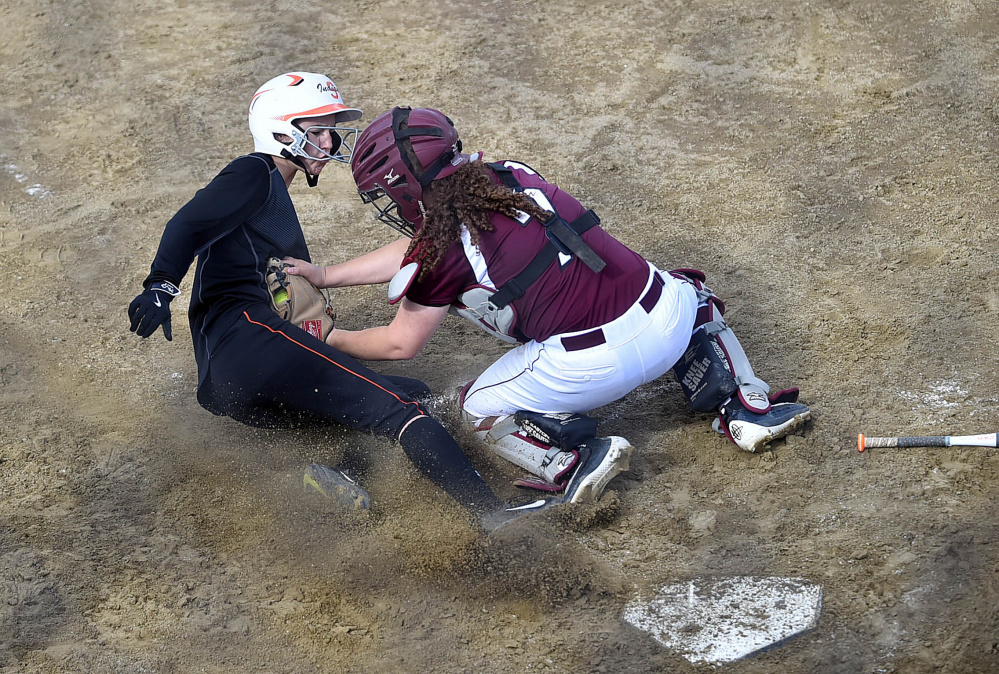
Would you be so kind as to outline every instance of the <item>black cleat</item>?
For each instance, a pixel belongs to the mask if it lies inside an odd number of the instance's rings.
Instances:
[[[579,465],[566,484],[565,492],[562,498],[564,503],[593,503],[598,500],[607,484],[620,473],[629,469],[633,447],[624,437],[611,436],[604,438],[594,438],[576,448],[580,453]]]
[[[804,424],[810,417],[810,410],[806,405],[795,402],[774,403],[768,412],[760,414],[747,410],[737,398],[734,397],[720,408],[718,430],[726,435],[741,448],[750,452],[755,452],[771,441],[784,437]]]

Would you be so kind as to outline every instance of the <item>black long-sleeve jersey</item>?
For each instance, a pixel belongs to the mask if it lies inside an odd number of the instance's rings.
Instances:
[[[254,153],[235,159],[189,201],[167,224],[145,285],[164,280],[179,285],[194,259],[198,257],[189,312],[190,325],[200,374],[203,381],[211,352],[221,334],[247,304],[270,303],[264,274],[268,258],[291,256],[311,261],[304,235],[282,176],[269,155]]]

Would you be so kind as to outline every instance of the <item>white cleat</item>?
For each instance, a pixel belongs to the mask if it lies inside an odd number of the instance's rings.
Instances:
[[[743,450],[754,453],[771,441],[784,437],[800,427],[810,418],[810,410],[806,405],[799,403],[775,403],[767,413],[759,414],[747,410],[736,397],[720,408],[718,430],[726,435]]]
[[[563,503],[593,503],[598,500],[607,484],[620,473],[629,469],[633,448],[627,440],[618,436],[611,436],[604,438],[594,438],[576,448],[580,453],[579,465],[567,483],[563,499]]]

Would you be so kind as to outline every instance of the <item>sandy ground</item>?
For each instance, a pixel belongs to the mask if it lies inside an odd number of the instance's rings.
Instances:
[[[993,449],[855,450],[856,434],[966,434],[996,431],[999,286],[996,275],[999,16],[987,0],[782,2],[744,0],[305,3],[299,0],[6,0],[0,7],[0,487],[0,667],[10,672],[551,672],[701,671],[619,619],[626,602],[661,585],[704,576],[787,575],[822,584],[825,604],[817,630],[777,650],[725,667],[730,672],[999,672],[999,543],[995,542],[999,462]],[[166,219],[233,157],[252,149],[244,117],[250,94],[267,78],[292,69],[322,70],[369,119],[395,104],[439,106],[457,120],[469,149],[526,161],[597,209],[608,229],[661,266],[704,268],[760,374],[778,388],[799,385],[816,418],[802,431],[757,456],[741,453],[689,410],[669,375],[596,413],[603,434],[624,434],[639,449],[631,471],[618,478],[599,507],[543,518],[525,530],[485,541],[466,525],[459,510],[410,468],[396,445],[332,428],[304,428],[287,439],[209,415],[194,401],[195,369],[182,299],[175,304],[174,341],[130,335],[124,310],[146,275]],[[331,166],[318,189],[292,188],[314,257],[328,263],[348,258],[393,239],[356,198],[346,169]],[[381,370],[423,378],[438,392],[459,384],[487,365],[505,347],[453,318],[418,360]],[[300,469],[308,461],[355,464],[377,505],[366,518],[327,510],[301,493]],[[337,292],[344,319],[358,328],[390,318],[383,287]],[[506,496],[516,471],[470,447],[490,482]]]

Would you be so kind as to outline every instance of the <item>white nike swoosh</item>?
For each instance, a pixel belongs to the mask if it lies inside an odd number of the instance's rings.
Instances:
[[[539,508],[541,506],[545,505],[546,502],[543,498],[534,502],[520,506],[513,507],[505,509],[509,512],[524,510],[535,509]]]
[[[154,296],[154,303],[157,307],[161,307],[162,305],[159,297],[157,293]]]

